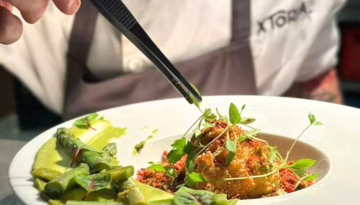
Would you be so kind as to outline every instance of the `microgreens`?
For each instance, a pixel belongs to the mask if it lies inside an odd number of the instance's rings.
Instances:
[[[165,175],[173,178],[172,179],[172,180],[170,184],[173,185],[173,184],[175,180],[175,179],[178,175],[173,167],[169,166],[164,166],[161,164],[156,164],[153,162],[147,162],[152,166],[147,167],[147,169],[149,169],[153,170],[157,172],[164,172]]]
[[[194,185],[198,182],[205,182],[207,181],[206,178],[204,178],[201,174],[194,172],[191,173],[187,172],[186,174],[186,178],[185,183],[190,186]]]
[[[196,98],[190,93],[190,97],[195,106],[202,112],[202,111],[200,107],[200,102],[198,102]],[[191,85],[195,91],[199,94],[200,94],[198,90],[195,86],[191,84]]]
[[[238,124],[241,120],[241,116],[236,106],[232,103],[231,102],[229,109],[229,114],[230,122],[235,125],[236,124]]]
[[[291,165],[287,165],[288,158],[293,148],[299,139],[305,132],[309,128],[313,125],[322,125],[322,123],[316,120],[315,116],[311,112],[308,116],[310,123],[301,133],[294,142],[287,153],[285,158],[282,157],[277,148],[269,145],[267,141],[256,137],[260,132],[260,130],[248,125],[256,120],[252,118],[241,117],[245,108],[244,104],[239,111],[239,110],[234,103],[231,103],[229,107],[229,118],[220,114],[220,113],[217,107],[216,110],[218,117],[208,108],[203,111],[201,110],[200,105],[192,95],[191,97],[194,103],[202,113],[202,114],[192,125],[180,139],[174,141],[172,145],[172,149],[167,156],[169,163],[175,163],[185,155],[187,155],[186,166],[186,175],[185,184],[191,186],[198,182],[203,182],[207,181],[206,178],[199,173],[194,172],[195,165],[194,160],[195,158],[206,151],[210,145],[226,133],[227,137],[225,143],[225,147],[229,153],[226,157],[225,166],[228,166],[235,157],[238,143],[240,143],[246,140],[257,140],[264,143],[266,147],[260,147],[258,154],[267,159],[270,164],[267,173],[259,175],[219,179],[225,181],[240,180],[252,178],[260,178],[269,176],[277,172],[281,169],[290,169],[298,178],[298,184],[302,181],[310,181],[315,179],[319,174],[315,174],[309,175],[306,170],[315,164],[316,160],[306,159],[301,159],[296,161]],[[206,128],[214,126],[213,121],[216,118],[227,122],[228,126],[218,135],[205,145],[201,144],[201,135],[202,137],[201,127]],[[234,135],[235,139],[233,141],[229,136],[229,132],[230,128],[238,124],[251,129],[244,132],[239,136]],[[191,141],[187,141],[185,137],[191,129],[193,133],[192,139],[194,139],[198,142],[195,146]],[[163,170],[153,163],[149,168]],[[268,149],[270,154],[266,155],[263,149]],[[281,164],[274,165],[277,160],[278,160]],[[194,129],[193,128],[198,122],[198,126]],[[197,92],[199,91],[193,86]]]
[[[270,148],[269,161],[272,165],[275,161],[277,157],[277,147],[272,147],[274,148]]]
[[[148,162],[148,164],[152,165],[146,168],[149,169],[159,172],[164,172],[165,170],[163,166],[161,165],[163,164],[155,164],[155,163],[151,161],[152,162]]]
[[[237,147],[237,140],[235,139],[234,141],[229,138],[229,132],[227,132],[227,139],[225,143],[225,145],[226,149],[230,152],[229,153],[226,158],[225,166],[228,166],[231,162],[234,159]]]

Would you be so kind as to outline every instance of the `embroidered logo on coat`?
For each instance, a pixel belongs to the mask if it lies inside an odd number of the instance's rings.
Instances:
[[[289,24],[300,21],[301,20],[309,19],[312,11],[308,9],[307,5],[303,2],[302,2],[299,8],[294,9],[286,11],[287,10],[281,10],[274,13],[268,17],[261,21],[258,21],[258,25],[259,29],[258,28],[257,34],[260,34],[264,32],[266,33],[267,31],[272,30],[277,28],[281,28]]]

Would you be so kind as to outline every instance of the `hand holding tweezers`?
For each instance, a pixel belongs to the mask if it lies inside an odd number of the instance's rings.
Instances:
[[[193,101],[190,96],[190,92],[199,103],[203,100],[200,95],[192,86],[180,73],[165,56],[159,49],[143,29],[134,17],[121,0],[90,0],[103,16],[124,35],[150,60],[152,61],[159,70],[168,80],[185,98],[190,104],[194,102]]]

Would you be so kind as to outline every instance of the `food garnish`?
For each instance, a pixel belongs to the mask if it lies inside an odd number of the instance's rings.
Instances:
[[[71,129],[59,128],[56,133],[56,142],[60,153],[67,155],[72,159],[70,166],[65,172],[60,172],[46,168],[35,168],[32,173],[35,178],[35,185],[41,192],[41,196],[51,204],[94,204],[143,205],[162,204],[166,205],[201,204],[214,204],[233,205],[240,199],[267,197],[289,193],[312,185],[319,174],[306,171],[316,164],[316,160],[304,158],[292,161],[288,158],[297,142],[310,127],[322,125],[312,113],[308,114],[309,124],[298,136],[284,156],[279,153],[278,147],[270,145],[266,140],[261,137],[260,130],[250,125],[255,122],[254,118],[244,116],[245,104],[239,109],[234,103],[230,103],[228,115],[221,114],[216,107],[216,114],[209,108],[201,110],[200,103],[194,101],[195,106],[200,110],[201,114],[197,119],[183,135],[172,143],[170,152],[164,151],[162,161],[158,162],[149,161],[149,166],[138,171],[136,181],[131,178],[135,172],[133,166],[122,167],[116,159],[117,149],[116,143],[105,142],[97,149],[85,143],[74,135]],[[74,126],[88,133],[97,130],[92,126],[103,120],[96,112],[74,122]],[[138,153],[153,136],[149,137],[135,146],[134,152]],[[152,193],[156,193],[160,197],[154,197]],[[152,130],[153,135],[158,130]]]

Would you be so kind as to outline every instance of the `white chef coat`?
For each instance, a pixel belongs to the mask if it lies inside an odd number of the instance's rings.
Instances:
[[[256,83],[259,93],[263,95],[281,95],[295,82],[302,82],[312,78],[336,65],[339,37],[335,19],[335,14],[346,0],[251,0],[251,33],[249,38],[254,64]],[[136,0],[123,0],[139,22],[158,46],[173,63],[191,59],[228,45],[231,37],[231,0]],[[66,63],[66,57],[71,30],[75,16],[67,16],[58,11],[51,1],[48,10],[43,17],[34,25],[24,24],[24,34],[19,41],[11,45],[0,45],[0,63],[22,81],[41,101],[45,106],[61,115],[63,109]],[[99,14],[93,41],[87,64],[91,71],[97,76],[104,79],[119,73],[139,72],[151,64],[145,56]]]

